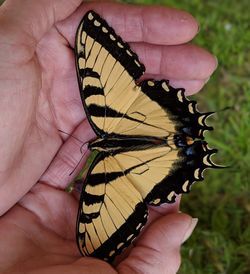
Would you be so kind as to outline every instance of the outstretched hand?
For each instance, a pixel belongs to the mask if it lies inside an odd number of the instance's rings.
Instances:
[[[151,7],[131,6],[112,3],[84,3],[80,0],[27,1],[7,0],[0,9],[0,84],[2,93],[0,100],[0,153],[1,157],[0,170],[0,214],[3,215],[0,220],[0,270],[4,273],[69,273],[101,273],[117,273],[111,266],[99,260],[88,258],[81,258],[76,248],[75,239],[75,223],[77,208],[77,199],[63,191],[65,187],[75,174],[69,176],[81,157],[80,144],[73,138],[61,133],[58,128],[80,139],[85,143],[95,136],[86,119],[80,98],[76,76],[73,49],[75,32],[81,18],[87,10],[94,9],[105,18],[139,55],[147,70],[145,77],[150,76],[169,79],[172,86],[185,87],[188,93],[198,92],[216,68],[216,59],[203,49],[187,43],[195,36],[198,30],[198,25],[191,15],[178,10],[159,7]],[[177,213],[178,204],[157,208],[151,212],[151,222],[126,258],[117,264],[117,271],[122,272],[163,273],[175,273],[179,265],[179,246],[191,233],[195,223],[189,216]]]

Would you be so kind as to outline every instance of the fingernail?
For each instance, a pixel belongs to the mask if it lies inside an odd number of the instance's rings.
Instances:
[[[183,238],[182,243],[183,243],[190,237],[198,222],[198,218],[192,218],[191,222]]]

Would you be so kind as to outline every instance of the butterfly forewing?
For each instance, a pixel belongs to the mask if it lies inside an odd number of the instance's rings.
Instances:
[[[89,12],[84,18],[78,29],[76,37],[76,64],[79,84],[81,96],[85,107],[85,110],[94,129],[98,135],[111,132],[119,120],[123,119],[124,114],[133,101],[139,96],[139,92],[135,82],[144,72],[145,68],[139,61],[137,56],[131,51],[128,45],[121,40],[107,24],[106,22],[93,12]]]

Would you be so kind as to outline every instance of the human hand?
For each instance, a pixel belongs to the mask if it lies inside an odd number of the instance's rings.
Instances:
[[[21,199],[21,201],[1,219],[0,227],[3,237],[2,245],[6,254],[1,255],[1,267],[9,268],[15,265],[19,269],[20,263],[27,259],[28,270],[34,269],[39,260],[43,267],[52,267],[53,264],[74,262],[79,255],[75,249],[74,236],[75,215],[77,210],[77,200],[62,191],[71,179],[69,175],[76,165],[81,156],[79,145],[72,137],[61,147],[65,137],[57,129],[62,129],[85,142],[93,138],[94,134],[86,121],[81,102],[76,78],[73,51],[75,30],[83,14],[89,9],[93,9],[100,13],[132,47],[136,51],[147,68],[147,75],[159,75],[170,80],[172,85],[182,86],[189,92],[199,90],[216,67],[216,62],[213,56],[199,48],[188,44],[180,45],[191,40],[198,30],[197,22],[186,13],[160,7],[148,8],[134,7],[111,3],[107,4],[87,3],[75,10],[80,4],[81,0],[41,1],[36,2],[9,0],[0,9],[0,81],[2,94],[0,102],[1,115],[0,120],[2,132],[0,139],[0,154],[2,160],[0,166],[0,213],[4,213]],[[190,218],[177,213],[174,218],[181,218],[184,231],[190,223]],[[168,223],[168,215],[159,219],[159,222]],[[89,265],[90,259],[83,258],[78,260]],[[184,233],[179,233],[179,246]],[[171,240],[166,245],[171,250]],[[170,211],[162,209],[164,215]],[[41,255],[47,260],[41,260]],[[50,251],[54,254],[53,260]],[[50,163],[50,168],[45,172]],[[178,210],[176,205],[174,211]],[[36,183],[41,178],[40,182]]]
[[[173,274],[177,272],[180,264],[180,246],[190,235],[196,223],[196,219],[192,219],[187,215],[180,213],[175,213],[177,205],[166,206],[150,211],[150,219],[151,225],[147,225],[143,233],[135,243],[133,248],[124,254],[126,258],[118,258],[120,262],[114,267],[103,261],[92,258],[84,257],[80,256],[76,246],[75,237],[75,222],[78,205],[74,197],[63,191],[56,189],[44,184],[39,183],[15,206],[6,214],[0,219],[0,240],[1,244],[0,253],[0,273],[5,274],[45,274],[78,273],[85,274],[145,273],[156,274],[160,273]]]

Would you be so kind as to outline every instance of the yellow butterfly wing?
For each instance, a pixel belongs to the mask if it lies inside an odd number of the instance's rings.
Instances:
[[[130,244],[133,239],[137,236],[147,220],[147,208],[138,190],[133,186],[119,166],[115,158],[105,153],[100,153],[94,161],[87,177],[87,181],[83,189],[80,202],[80,206],[78,215],[77,238],[78,246],[83,255],[88,256],[92,256],[106,260],[111,261],[126,247]]]

